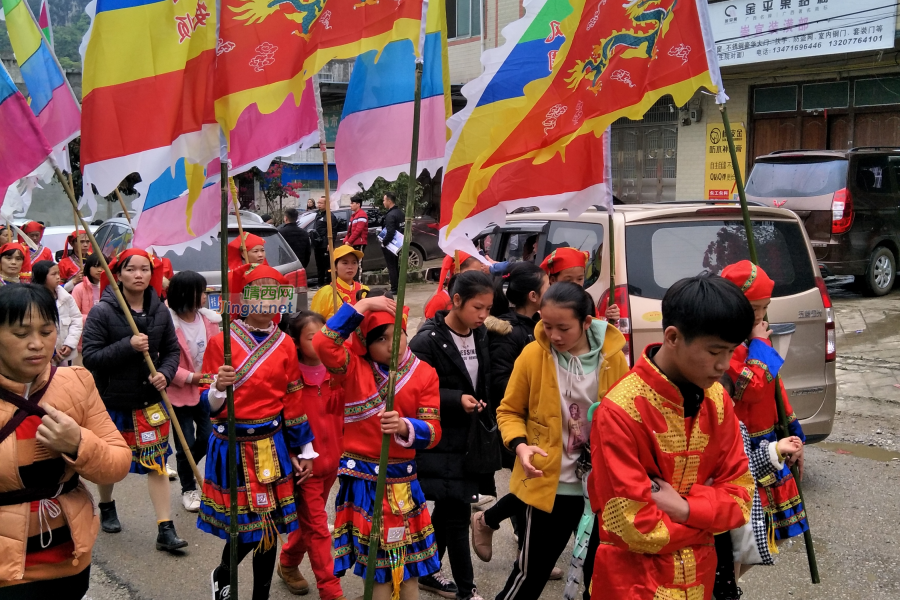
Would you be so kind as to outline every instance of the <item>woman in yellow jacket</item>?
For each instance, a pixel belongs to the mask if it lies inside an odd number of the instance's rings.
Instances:
[[[525,526],[517,559],[503,591],[497,596],[497,600],[538,600],[555,564],[578,527],[585,507],[582,480],[590,467],[588,410],[629,370],[623,351],[625,339],[617,329],[604,321],[593,318],[594,305],[590,296],[581,286],[571,283],[556,283],[544,294],[541,307],[542,320],[535,329],[536,340],[526,347],[516,362],[497,416],[504,444],[518,455],[510,478],[510,491],[524,503]],[[474,520],[473,539],[477,547],[486,534],[488,545],[493,529],[482,520]],[[593,562],[589,557],[585,562],[585,580],[589,580]]]

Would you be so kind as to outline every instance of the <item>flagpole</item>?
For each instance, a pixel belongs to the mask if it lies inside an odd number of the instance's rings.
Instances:
[[[615,245],[614,241],[615,237],[612,209],[610,207],[610,211],[608,214],[608,229],[607,233],[608,239],[610,260],[609,279],[609,293],[607,307],[607,311],[615,302],[615,291],[616,287],[615,276]]]
[[[239,542],[238,523],[237,462],[236,457],[237,447],[234,398],[234,386],[226,387],[228,442],[227,468],[229,481],[229,545],[230,600],[238,600],[238,548]],[[229,293],[228,266],[228,227],[229,197],[228,160],[221,159],[221,217],[220,238],[221,272],[220,304],[223,308],[222,312],[223,324],[223,346],[224,366],[232,366],[231,326]]]
[[[237,195],[237,188],[232,176],[228,180],[228,186],[231,191],[232,203],[234,207],[236,219],[238,227],[238,236],[241,253],[246,264],[250,264],[242,223]]]
[[[388,412],[393,410],[399,358],[399,350],[403,319],[403,310],[407,279],[407,267],[415,202],[417,180],[420,113],[421,105],[421,84],[423,69],[422,58],[416,60],[415,77],[414,111],[408,194],[405,215],[404,237],[399,259],[399,277],[395,320],[393,334],[390,373],[384,411]],[[374,589],[377,555],[382,533],[382,518],[389,450],[391,435],[383,434],[382,440],[375,500],[366,566],[364,600],[372,600]]]
[[[78,221],[76,225],[76,234],[79,226],[83,227],[92,244],[94,252],[98,255],[101,267],[105,272],[114,294],[134,335],[141,334],[135,323],[130,309],[113,277],[108,264],[95,238],[77,208],[77,204],[73,190],[69,187],[63,174],[58,167],[54,164],[55,175],[62,185],[75,211]],[[165,390],[160,390],[159,392],[163,400],[179,441],[184,449],[190,447],[186,442],[178,420]],[[187,458],[198,483],[204,481],[192,456],[187,452]],[[158,373],[147,350],[142,354],[152,377]],[[78,244],[77,235],[76,236],[76,245]]]
[[[735,180],[740,202],[750,257],[753,264],[758,265],[758,258],[749,210],[732,132],[725,104],[720,104],[719,109],[723,119],[723,123],[731,157]],[[775,383],[775,399],[778,417],[778,424],[775,429],[779,440],[789,436],[789,423],[782,392],[781,375],[777,375]],[[811,531],[808,527],[804,534],[804,539],[812,584],[820,584],[817,562]],[[796,463],[789,468],[796,482],[798,494],[806,512],[807,524],[809,524],[809,517],[808,506],[804,499],[798,467]]]
[[[319,143],[323,161],[326,220],[328,243],[329,264],[332,277],[332,293],[334,312],[338,310],[340,305],[336,283],[337,275],[334,260],[334,250],[331,213],[329,175],[324,116],[321,101],[320,88],[318,75],[313,76],[314,95],[317,113],[319,134],[320,139]]]
[[[128,210],[126,206],[122,195],[118,187],[116,187],[115,192],[121,207],[122,208],[128,223],[132,225],[131,217]]]

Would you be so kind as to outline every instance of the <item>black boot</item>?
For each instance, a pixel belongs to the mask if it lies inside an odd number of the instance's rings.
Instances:
[[[215,600],[228,600],[230,597],[230,570],[226,565],[221,564],[212,571],[211,578],[212,598]]]
[[[101,526],[102,530],[107,533],[116,533],[121,532],[122,528],[118,518],[114,500],[107,503],[99,502]]]
[[[187,546],[188,542],[178,537],[175,530],[174,525],[172,521],[165,521],[158,524],[158,535],[156,543],[157,550],[173,551]]]

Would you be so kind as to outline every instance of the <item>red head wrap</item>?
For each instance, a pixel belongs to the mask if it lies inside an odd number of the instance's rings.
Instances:
[[[23,233],[28,234],[35,232],[41,232],[42,236],[45,228],[42,224],[36,221],[30,221],[21,228]]]
[[[548,275],[557,274],[566,269],[570,268],[579,267],[586,268],[590,255],[588,251],[582,251],[569,247],[561,247],[550,253],[544,260],[540,266]]]
[[[249,265],[245,264],[229,272],[229,294],[233,297],[242,294],[244,289],[249,283],[262,279],[272,279],[282,286],[289,286],[290,284],[279,271],[265,264],[255,265]]]
[[[17,250],[21,252],[24,260],[22,268],[20,272],[20,277],[30,277],[32,269],[30,253],[29,249],[24,244],[17,242],[11,242],[0,246],[0,255],[10,250]]]
[[[448,254],[443,258],[439,283],[443,287],[451,277],[456,273],[456,262],[454,254]],[[459,253],[459,264],[460,266],[470,258],[473,256],[469,254],[461,251]]]
[[[241,250],[240,239],[237,237],[228,244],[228,263],[230,271],[236,269],[243,264],[243,258]],[[245,232],[244,235],[244,243],[248,251],[256,246],[265,245],[265,240],[261,237],[254,234]],[[267,262],[262,263],[267,265]]]
[[[75,254],[77,257],[77,252],[74,250],[77,239],[81,234],[86,234],[85,230],[77,229],[67,236],[64,244],[63,257],[70,255],[69,248],[70,244],[73,250],[70,254]],[[91,250],[88,251],[91,253]]]
[[[395,316],[383,311],[369,311],[365,313],[363,320],[351,339],[351,349],[361,356],[367,354],[367,349],[365,339],[369,332],[378,327],[384,325],[395,325]],[[404,332],[407,330],[409,307],[403,306],[402,328]]]
[[[754,265],[747,259],[725,267],[721,273],[722,277],[731,281],[737,285],[748,299],[752,301],[771,298],[775,283],[760,266]]]
[[[110,270],[118,283],[118,277],[115,268],[128,258],[134,256],[140,256],[145,258],[150,262],[152,270],[150,285],[160,296],[163,290],[162,284],[163,272],[163,267],[161,259],[150,254],[146,251],[141,249],[133,248],[124,251],[116,257],[113,261],[109,263]],[[101,295],[109,283],[105,270],[101,275],[100,281]]]

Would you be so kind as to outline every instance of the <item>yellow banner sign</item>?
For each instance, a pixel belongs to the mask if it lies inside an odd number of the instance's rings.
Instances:
[[[707,123],[707,132],[705,166],[705,197],[709,200],[721,200],[725,201],[738,198],[733,167],[724,128],[721,123]],[[732,125],[732,132],[743,180],[746,181],[745,167],[746,163],[746,129],[742,124]]]

